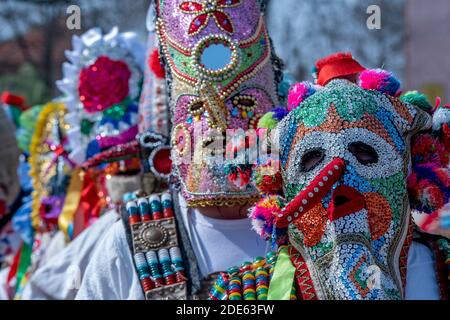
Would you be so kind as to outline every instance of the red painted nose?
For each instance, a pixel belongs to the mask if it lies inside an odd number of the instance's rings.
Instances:
[[[328,208],[328,214],[330,221],[333,221],[363,209],[365,206],[365,201],[364,197],[360,192],[353,188],[345,185],[341,185],[334,190],[331,201]]]

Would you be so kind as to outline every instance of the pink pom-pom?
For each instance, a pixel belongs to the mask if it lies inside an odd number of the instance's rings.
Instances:
[[[392,96],[396,96],[399,91],[400,87],[400,83],[398,79],[394,77],[392,73],[382,69],[373,69],[369,70],[366,70],[361,73],[359,78],[361,87],[366,90],[375,90],[385,94],[388,94]]]
[[[296,108],[306,99],[316,92],[316,90],[313,84],[305,81],[305,82],[298,83],[292,86],[289,91],[288,100],[288,111],[291,111]]]
[[[257,232],[263,239],[267,240],[271,237],[274,226],[274,222],[276,217],[281,211],[282,201],[281,197],[277,196],[268,196],[260,201],[253,207],[249,211],[249,218],[251,219],[252,223],[253,230]]]

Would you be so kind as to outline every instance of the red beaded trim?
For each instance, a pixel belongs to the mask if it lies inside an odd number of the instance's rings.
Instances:
[[[86,169],[98,166],[105,163],[115,162],[117,161],[124,160],[140,156],[139,155],[139,144],[136,140],[122,145],[116,146],[98,154],[93,157],[84,163],[83,162],[82,167]]]
[[[412,242],[413,240],[413,221],[411,217],[410,220],[406,237],[401,250],[400,252],[399,261],[399,266],[401,278],[403,289],[404,291],[406,288],[407,266],[407,262],[409,250]]]
[[[293,246],[289,246],[288,250],[291,260],[294,265],[296,269],[295,275],[296,283],[298,288],[297,293],[297,298],[300,300],[318,300],[317,296],[311,276],[306,263],[304,259],[301,255]]]

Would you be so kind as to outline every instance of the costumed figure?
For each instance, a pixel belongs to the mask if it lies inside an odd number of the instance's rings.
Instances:
[[[407,179],[417,173],[411,162],[411,154],[414,150],[414,136],[431,128],[430,105],[416,100],[417,92],[400,96],[400,82],[390,73],[380,69],[366,70],[348,54],[339,53],[317,62],[316,84],[304,82],[292,86],[288,101],[289,114],[269,113],[260,125],[272,130],[272,156],[262,160],[256,178],[264,197],[250,212],[256,231],[279,250],[268,255],[267,259],[258,258],[254,261],[222,273],[210,292],[210,299],[280,300],[289,299],[313,300],[320,299],[445,299],[448,295],[448,240],[420,233],[415,230],[411,212],[420,198],[408,196]],[[448,170],[441,173],[448,183]],[[427,149],[426,153],[431,156],[435,150]]]
[[[154,16],[161,59],[165,66],[166,88],[171,117],[170,141],[173,170],[167,186],[129,202],[124,209],[122,222],[115,225],[102,240],[87,269],[76,299],[201,299],[207,297],[207,290],[219,271],[223,271],[229,261],[239,261],[243,258],[265,253],[266,245],[250,233],[251,223],[245,219],[248,206],[256,201],[260,195],[250,181],[252,164],[234,161],[234,154],[252,148],[253,140],[246,144],[244,130],[256,128],[259,118],[278,104],[277,87],[281,77],[280,62],[273,53],[265,25],[264,2],[255,0],[243,1],[238,0],[194,1],[155,1],[150,17]],[[154,134],[166,135],[158,127],[158,117],[149,116],[146,126],[148,138],[147,146],[153,150],[144,170],[160,172],[169,162],[157,161],[169,156],[167,146],[156,141]],[[240,134],[226,142],[226,130],[241,129]],[[150,115],[157,110],[155,101],[146,114]]]
[[[95,27],[82,35],[73,37],[72,50],[65,52],[68,60],[63,66],[64,79],[56,83],[64,95],[49,105],[55,107],[60,125],[58,130],[51,131],[62,135],[57,141],[46,134],[36,140],[36,151],[32,153],[32,164],[37,161],[44,161],[42,146],[49,144],[49,166],[37,162],[34,170],[40,170],[39,174],[46,174],[45,168],[52,166],[57,159],[61,164],[54,169],[68,168],[67,181],[61,190],[63,194],[54,201],[43,202],[36,201],[40,207],[50,209],[52,221],[61,236],[64,246],[83,234],[82,238],[65,249],[61,248],[39,264],[39,268],[33,268],[33,275],[24,292],[24,299],[73,299],[76,293],[78,278],[82,276],[96,242],[118,218],[116,207],[122,203],[124,194],[137,190],[141,187],[139,149],[135,141],[138,130],[138,102],[143,73],[141,64],[143,48],[134,33],[119,33],[117,28],[113,28],[109,33],[105,34]],[[49,186],[46,179],[36,179],[35,195],[37,200],[42,199],[36,191],[40,185]],[[33,223],[38,231],[42,228],[41,219]],[[45,123],[52,123],[53,117],[46,117]],[[33,212],[33,216],[42,217],[42,208],[39,216]]]

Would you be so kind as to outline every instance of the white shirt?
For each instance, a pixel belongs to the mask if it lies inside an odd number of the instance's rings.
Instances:
[[[188,231],[194,251],[197,257],[201,272],[204,276],[215,272],[224,271],[231,266],[240,264],[245,261],[250,261],[257,256],[264,256],[267,245],[251,229],[251,224],[248,219],[226,220],[211,219],[202,215],[195,210],[187,208],[181,200],[181,212]],[[141,287],[135,271],[131,254],[126,238],[123,223],[119,220],[104,237],[101,244],[97,247],[91,261],[87,267],[86,271],[76,298],[82,300],[104,299],[113,300],[127,300],[144,299]]]
[[[187,206],[183,198],[179,197],[184,225],[185,225],[195,254],[197,258],[201,274],[204,277],[216,272],[225,271],[231,266],[238,265],[246,261],[251,261],[258,256],[265,256],[267,247],[266,243],[256,232],[252,231],[251,221],[248,218],[235,220],[211,219],[195,210],[188,210]]]
[[[67,300],[74,299],[81,279],[92,256],[94,249],[106,232],[114,223],[120,217],[116,211],[109,211],[103,215],[87,229],[82,232],[79,236],[64,249],[48,260],[39,268],[32,275],[24,289],[22,296],[23,300],[40,299],[50,299]]]

